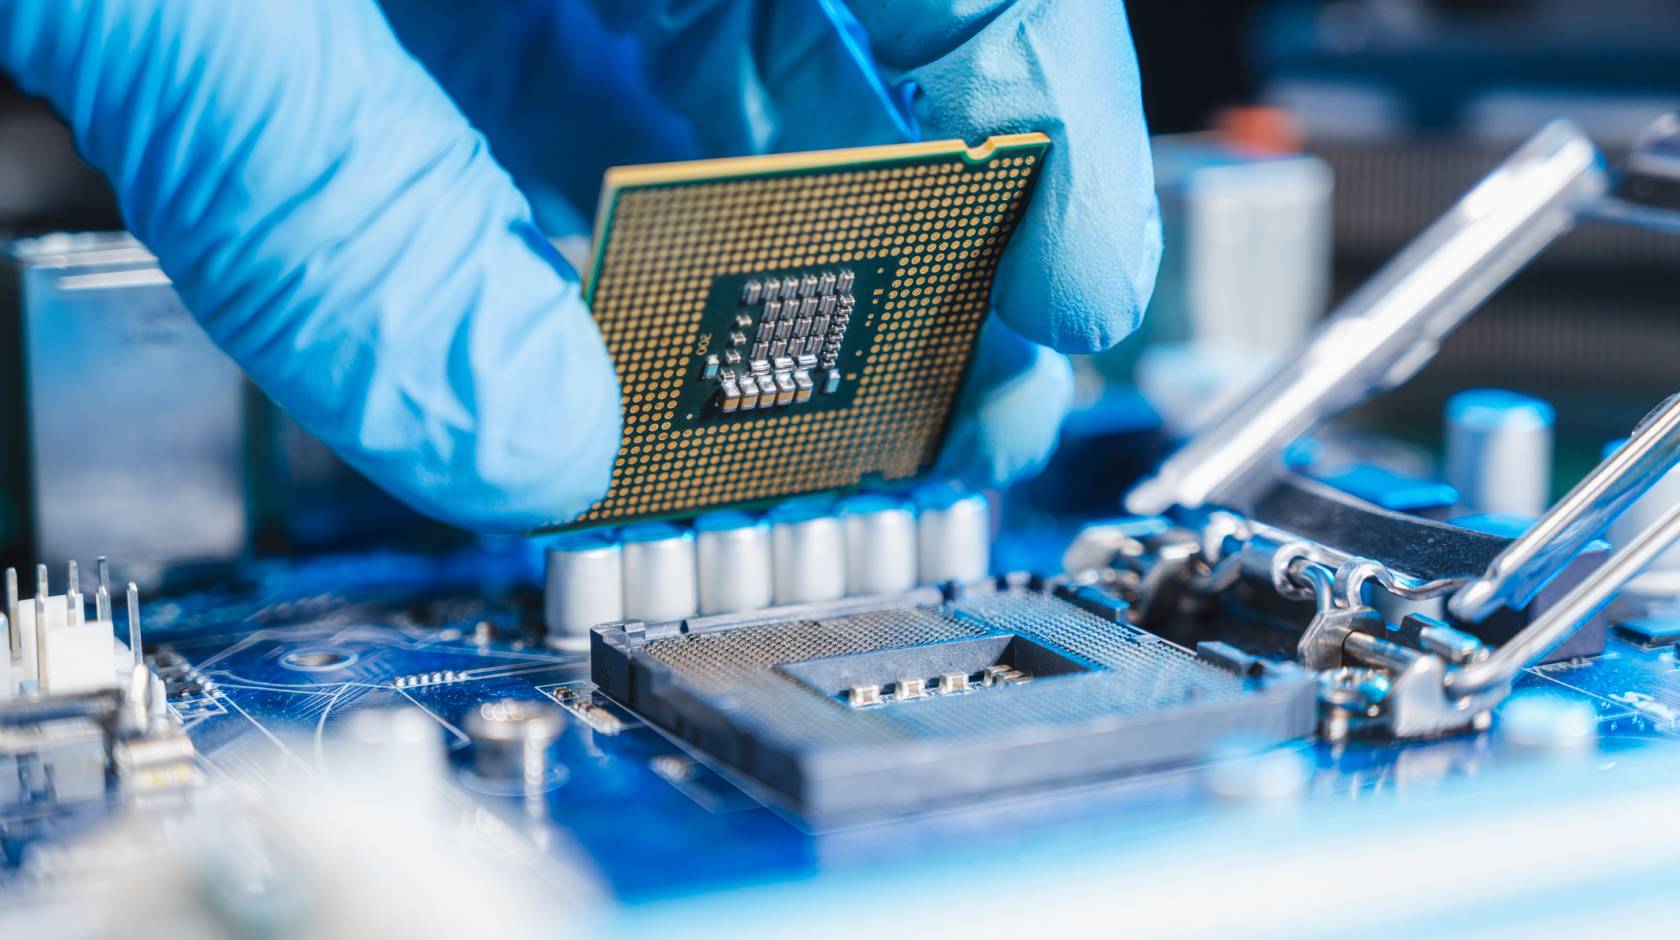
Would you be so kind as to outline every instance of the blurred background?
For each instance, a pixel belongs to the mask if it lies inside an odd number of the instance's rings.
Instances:
[[[1189,5],[1138,0],[1128,7],[1143,73],[1168,245],[1147,327],[1113,351],[1080,361],[1081,397],[1059,457],[1043,479],[1018,486],[1008,503],[1027,518],[1114,512],[1126,484],[1245,383],[1258,378],[1342,298],[1547,119],[1566,116],[1584,126],[1613,161],[1650,120],[1680,106],[1680,5],[1660,0],[1207,0]],[[44,105],[0,85],[0,563],[112,554],[185,582],[251,554],[350,547],[370,540],[445,543],[461,537],[416,517],[371,488],[272,407],[198,331],[143,248],[125,237],[108,187],[77,158],[64,129]],[[1680,237],[1587,223],[1556,245],[1451,337],[1434,363],[1404,388],[1350,417],[1345,425],[1411,443],[1419,475],[1433,474],[1444,401],[1465,387],[1504,386],[1545,398],[1557,408],[1556,486],[1563,489],[1674,386],[1680,334],[1669,325],[1680,266]]]

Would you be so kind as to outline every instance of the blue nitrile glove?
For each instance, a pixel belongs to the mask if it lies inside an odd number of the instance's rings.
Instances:
[[[915,136],[965,136],[1043,128],[1056,139],[1036,201],[1005,258],[997,293],[1005,320],[1026,337],[1071,350],[1098,348],[1130,331],[1147,297],[1159,244],[1132,57],[1119,4],[1082,0],[1015,3],[973,14],[930,2],[857,4],[870,36],[833,0],[640,4],[609,0],[390,0],[385,7],[402,43],[368,0],[0,0],[0,66],[58,105],[88,159],[113,179],[129,225],[152,249],[208,332],[299,422],[396,495],[439,518],[482,529],[525,529],[579,512],[604,490],[619,435],[617,385],[570,268],[544,241],[585,235],[604,168],[614,164],[881,142]],[[1046,456],[1070,390],[1067,362],[993,325],[944,465],[985,481],[1029,467]]]

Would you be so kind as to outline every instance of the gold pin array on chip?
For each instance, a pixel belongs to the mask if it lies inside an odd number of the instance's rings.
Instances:
[[[907,479],[926,470],[937,455],[973,355],[998,259],[1027,201],[1049,142],[1042,133],[997,136],[974,148],[949,141],[619,168],[607,172],[586,294],[620,377],[625,433],[607,494],[571,525],[592,526],[767,503],[794,495],[844,489],[870,478]]]

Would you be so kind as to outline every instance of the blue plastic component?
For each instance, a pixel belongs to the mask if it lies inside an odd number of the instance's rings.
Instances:
[[[1285,466],[1294,469],[1303,469],[1313,465],[1323,458],[1324,448],[1320,440],[1313,437],[1304,437],[1293,442],[1283,451],[1282,460]]]
[[[620,532],[620,541],[625,542],[648,542],[663,541],[671,539],[692,538],[692,534],[687,530],[668,523],[655,522],[637,524],[624,527]]]
[[[747,528],[753,528],[764,524],[763,520],[748,513],[732,510],[724,510],[704,514],[696,518],[693,529],[698,532],[706,532],[729,531]]]
[[[794,524],[837,514],[834,501],[825,497],[810,497],[792,500],[782,503],[771,510],[767,517],[772,524]]]
[[[1617,623],[1616,632],[1647,646],[1671,645],[1680,642],[1680,617],[1644,617]]]
[[[1409,476],[1373,464],[1358,464],[1334,472],[1314,475],[1316,479],[1349,494],[1394,512],[1417,512],[1448,507],[1458,503],[1460,495],[1456,488],[1444,482]]]
[[[1502,389],[1475,389],[1458,393],[1449,400],[1447,407],[1448,422],[1459,422],[1477,429],[1491,430],[1515,425],[1549,427],[1555,426],[1555,409],[1546,401],[1516,392]]]
[[[875,493],[866,493],[847,498],[839,504],[840,515],[855,515],[908,508],[902,499],[890,495]]]

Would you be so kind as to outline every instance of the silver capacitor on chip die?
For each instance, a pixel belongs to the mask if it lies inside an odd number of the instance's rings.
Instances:
[[[624,619],[654,622],[680,619],[693,616],[698,609],[697,582],[694,536],[691,531],[666,523],[646,523],[626,527],[621,531]]]
[[[842,521],[825,505],[813,501],[797,500],[779,506],[769,514],[772,541],[773,571],[773,601],[777,606],[833,600],[844,596],[846,589],[846,545]]]
[[[573,645],[584,640],[593,626],[624,619],[622,592],[622,558],[620,544],[608,535],[600,533],[580,533],[562,536],[549,545],[545,552],[544,617],[549,640],[556,645]]]
[[[954,486],[939,484],[920,488],[914,495],[919,513],[917,525],[918,549],[918,582],[925,585],[952,582],[967,583],[983,579],[990,574],[990,521],[989,502],[983,494],[963,491]]]
[[[702,515],[695,522],[699,612],[704,615],[750,611],[770,606],[773,598],[771,529],[768,523],[745,513],[725,510]]]
[[[916,520],[909,506],[895,498],[878,494],[863,494],[842,502],[841,512],[845,530],[848,595],[863,595],[901,593],[915,586],[918,574]]]

